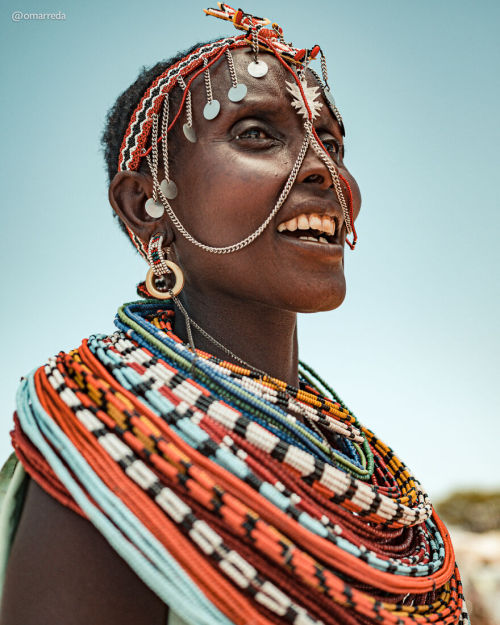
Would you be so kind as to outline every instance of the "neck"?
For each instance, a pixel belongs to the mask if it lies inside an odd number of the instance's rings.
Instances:
[[[237,356],[253,367],[296,387],[298,383],[298,351],[296,313],[273,308],[259,303],[245,301],[220,293],[211,297],[185,288],[179,298],[192,320],[199,324],[206,332]],[[241,364],[235,359],[200,333],[195,327],[191,326],[195,347],[236,364]],[[185,342],[189,341],[184,315],[177,309],[174,325],[174,332]]]

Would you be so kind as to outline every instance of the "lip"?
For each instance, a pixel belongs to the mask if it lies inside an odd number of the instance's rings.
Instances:
[[[280,242],[287,242],[294,247],[296,252],[300,252],[309,256],[313,254],[320,258],[331,259],[342,259],[344,254],[344,245],[337,241],[330,243],[319,243],[308,241],[285,235],[277,232]]]

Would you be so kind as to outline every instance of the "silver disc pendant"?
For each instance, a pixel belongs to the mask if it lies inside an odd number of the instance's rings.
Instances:
[[[186,139],[192,143],[196,143],[197,139],[196,133],[192,125],[191,127],[187,122],[183,126],[183,131],[186,138]]]
[[[160,188],[162,192],[166,198],[171,200],[176,198],[178,193],[177,187],[174,181],[170,180],[163,179],[160,184]]]
[[[203,116],[208,120],[212,120],[217,117],[220,111],[220,105],[219,101],[214,99],[206,103],[203,112]]]
[[[228,92],[228,97],[230,101],[234,102],[238,102],[242,100],[246,96],[247,92],[247,86],[239,82],[237,85],[230,88]]]
[[[248,66],[248,73],[252,76],[256,78],[260,78],[266,75],[268,71],[268,64],[264,61],[260,60],[251,62]]]
[[[145,209],[148,215],[153,218],[159,218],[163,216],[164,212],[164,206],[153,199],[154,198],[149,198],[145,204]]]

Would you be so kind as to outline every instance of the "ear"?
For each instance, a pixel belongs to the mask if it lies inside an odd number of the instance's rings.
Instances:
[[[114,176],[109,188],[109,200],[112,207],[120,219],[144,242],[146,246],[152,235],[158,232],[164,233],[165,244],[169,246],[175,236],[166,213],[160,218],[153,218],[146,213],[145,206],[146,201],[152,197],[153,185],[151,177],[137,171],[120,171]]]

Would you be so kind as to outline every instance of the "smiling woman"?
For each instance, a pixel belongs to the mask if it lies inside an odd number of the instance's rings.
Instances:
[[[121,306],[116,317],[117,333],[92,336],[71,352],[59,354],[23,380],[18,393],[13,455],[2,472],[7,491],[2,510],[5,577],[0,623],[7,625],[108,624],[292,624],[463,623],[469,622],[449,536],[418,481],[390,449],[356,419],[337,394],[298,358],[297,313],[332,310],[345,299],[344,248],[356,244],[355,221],[362,205],[358,186],[344,164],[344,126],[328,85],[325,60],[320,48],[300,49],[286,43],[278,25],[222,5],[206,12],[232,22],[243,34],[202,44],[141,74],[111,110],[104,139],[110,181],[109,200],[126,234],[150,265],[146,281],[137,288],[143,300]],[[309,66],[319,57],[321,76]]]
[[[251,83],[249,92],[242,102],[233,103],[226,100],[231,81],[224,56],[210,68],[213,97],[225,103],[220,113],[214,120],[196,120],[197,142],[185,141],[179,123],[167,136],[176,160],[169,166],[169,175],[180,191],[171,203],[174,221],[166,213],[162,218],[163,243],[184,272],[186,283],[181,298],[194,319],[203,321],[204,328],[213,336],[222,337],[235,354],[246,354],[247,361],[272,375],[297,384],[296,339],[296,313],[333,309],[341,303],[345,294],[343,253],[346,230],[344,216],[327,167],[314,150],[304,151],[304,121],[290,105],[290,95],[282,88],[289,75],[276,58],[268,58],[269,72],[262,78],[246,78],[249,52],[238,48],[232,55],[236,74]],[[153,179],[145,167],[144,173],[122,171],[114,176],[110,188],[111,203],[124,224],[142,241],[149,241],[158,228],[158,222],[148,216],[144,201],[153,195]],[[360,198],[357,186],[343,165],[337,146],[342,145],[342,134],[338,123],[326,106],[321,106],[315,120],[315,130],[335,157],[339,173],[351,188],[353,216],[359,213]],[[193,111],[202,111],[206,101],[205,84],[194,82],[190,98]],[[184,319],[176,317],[174,329],[183,339],[187,339]],[[250,340],[241,331],[242,327],[255,329],[260,340]],[[202,335],[196,345],[209,350],[214,348]],[[317,79],[310,74],[306,79],[314,85]],[[268,350],[269,344],[279,344],[279,349]],[[228,325],[227,318],[237,321]],[[183,228],[175,225],[176,218]]]

